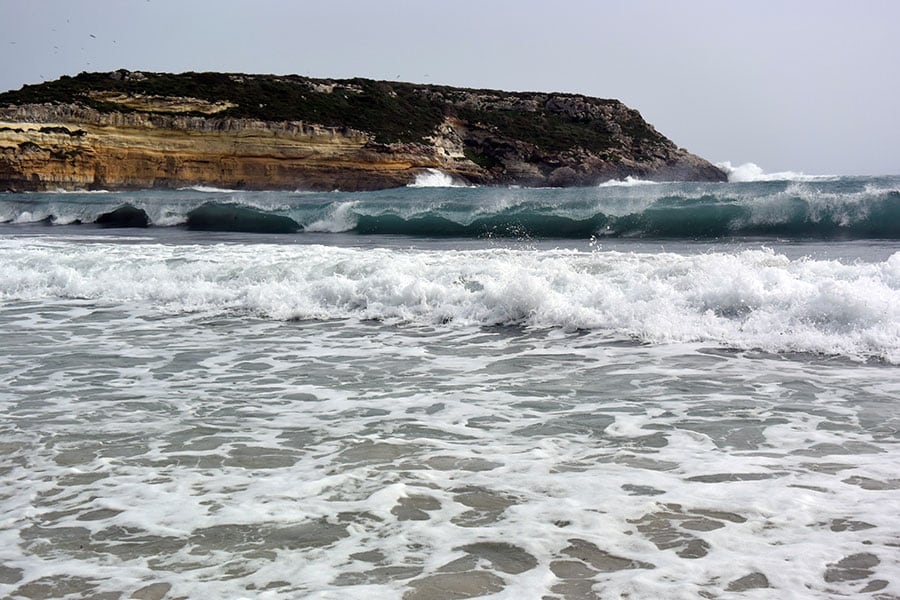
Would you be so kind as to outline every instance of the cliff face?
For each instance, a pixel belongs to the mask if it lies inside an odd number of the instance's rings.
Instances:
[[[437,168],[472,184],[585,185],[629,175],[653,179],[722,181],[725,174],[709,163],[677,147],[621,102],[574,95],[511,93],[359,80],[336,81],[289,77],[211,74],[146,74],[118,71],[107,74],[84,74],[0,95],[0,190],[97,189],[176,187],[201,184],[221,187],[257,189],[364,190],[405,185],[424,169]]]
[[[25,105],[13,111],[0,111],[0,188],[8,190],[170,188],[201,184],[229,188],[268,189],[373,189],[404,185],[413,179],[418,169],[439,166],[432,149],[403,143],[384,148],[372,144],[365,132],[288,122],[270,122],[241,119],[161,116],[146,112],[104,113],[74,105]]]

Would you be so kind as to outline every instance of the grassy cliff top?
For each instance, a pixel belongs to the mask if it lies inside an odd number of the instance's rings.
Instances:
[[[617,101],[567,94],[479,90],[363,79],[334,80],[314,79],[293,75],[282,76],[192,72],[177,74],[118,71],[108,73],[82,73],[0,94],[0,106],[46,103],[77,103],[105,112],[136,110],[107,100],[109,93],[151,97],[193,98],[223,106],[214,116],[279,121],[301,121],[335,127],[347,127],[371,133],[379,143],[422,142],[436,131],[445,118],[452,117],[495,132],[505,137],[530,143],[549,151],[562,151],[577,147],[599,153],[615,145],[612,135],[618,132],[638,141],[672,144],[644,121],[636,111],[629,109]]]

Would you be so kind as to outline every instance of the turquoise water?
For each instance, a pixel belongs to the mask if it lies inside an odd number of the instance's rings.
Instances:
[[[244,231],[258,233],[331,233],[344,232],[421,237],[484,238],[492,237],[569,239],[618,238],[714,239],[736,237],[773,237],[789,239],[900,239],[900,177],[835,177],[793,181],[765,181],[734,183],[657,183],[634,181],[594,188],[540,189],[445,187],[412,187],[365,193],[248,192],[197,188],[169,191],[49,194],[7,194],[0,198],[0,223],[91,223],[125,205],[142,210],[149,226],[183,226],[197,230]]]

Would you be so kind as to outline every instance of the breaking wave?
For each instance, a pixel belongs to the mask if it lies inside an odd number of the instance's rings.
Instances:
[[[110,219],[110,214],[141,212],[147,217],[133,222],[151,226],[183,226],[198,229],[267,233],[323,233],[354,232],[365,236],[380,234],[437,237],[591,238],[596,237],[701,239],[741,237],[772,237],[782,239],[900,239],[900,177],[798,180],[773,179],[739,183],[652,183],[632,179],[592,188],[532,189],[473,187],[411,187],[363,193],[232,192],[194,189],[93,194],[0,194],[0,224],[40,223],[67,225],[105,222],[107,226],[127,226],[127,221]],[[446,183],[444,173],[436,172],[423,175],[425,179]]]
[[[616,179],[607,181],[599,184],[599,187],[629,187],[645,185],[658,185],[660,182],[635,178],[631,176],[627,176],[624,180],[620,180]]]
[[[430,168],[418,174],[413,182],[408,187],[418,188],[437,187],[441,188],[452,187],[467,187],[466,184],[454,179],[453,177],[446,173],[437,169]]]
[[[440,251],[383,248],[369,249],[294,244],[128,245],[106,243],[76,244],[44,239],[0,238],[0,296],[3,300],[78,299],[94,303],[144,306],[147,311],[232,313],[236,311],[276,320],[371,319],[435,326],[512,326],[602,331],[648,343],[697,342],[781,352],[807,352],[900,362],[900,251],[882,262],[853,264],[811,259],[793,260],[768,249],[694,255],[499,249]]]
[[[738,183],[757,182],[780,181],[823,181],[837,179],[837,177],[829,175],[809,175],[799,172],[788,171],[769,173],[764,172],[762,168],[754,163],[750,162],[735,166],[728,161],[715,164],[727,174],[729,182]]]

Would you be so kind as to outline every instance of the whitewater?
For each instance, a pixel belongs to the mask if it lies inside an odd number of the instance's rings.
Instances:
[[[532,598],[900,598],[900,370],[900,177],[813,177],[726,165],[733,181],[717,184],[622,180],[591,188],[533,189],[471,187],[433,170],[407,188],[363,193],[258,192],[204,187],[100,193],[0,194],[0,516],[0,597],[19,598]]]
[[[400,235],[418,237],[588,239],[592,237],[706,240],[752,236],[785,239],[900,239],[900,177],[883,177],[771,179],[767,175],[744,181],[755,170],[746,166],[736,170],[738,181],[727,183],[665,183],[628,179],[591,188],[541,189],[467,187],[438,172],[427,172],[406,188],[361,193],[249,192],[202,187],[110,193],[50,193],[6,194],[0,197],[0,224],[122,224],[114,215],[123,208],[141,212],[144,227],[185,227],[192,230],[264,233],[352,233],[360,235]]]

